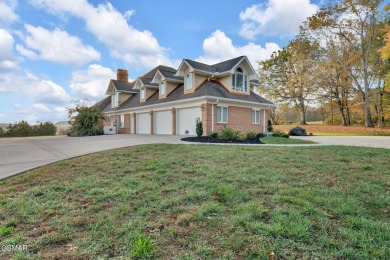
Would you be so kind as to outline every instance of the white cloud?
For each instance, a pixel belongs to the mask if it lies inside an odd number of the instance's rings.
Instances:
[[[40,112],[50,112],[52,111],[47,104],[40,103],[36,103],[32,105],[31,108],[33,108],[35,111]]]
[[[80,71],[75,71],[72,75],[72,81],[70,87],[73,94],[82,99],[91,99],[89,98],[95,99],[104,97],[106,90],[108,85],[109,79],[115,78],[115,72],[110,69],[97,64],[92,64],[88,66],[87,71],[78,70]]]
[[[5,71],[10,70],[17,68],[17,61],[13,54],[13,49],[14,39],[12,35],[7,31],[4,29],[0,28],[0,73]]]
[[[295,35],[299,31],[299,27],[306,19],[308,17],[312,15],[320,8],[315,4],[310,3],[310,0],[268,0],[267,4],[259,3],[245,9],[247,10],[240,13],[240,18],[243,23],[240,32],[241,36],[247,39],[254,39],[257,35],[261,33],[266,35],[289,36]]]
[[[0,25],[7,25],[12,23],[18,20],[18,15],[15,14],[14,9],[16,5],[16,1],[9,0],[5,0],[5,1],[0,2]]]
[[[59,104],[64,104],[70,101],[70,97],[63,88],[55,83],[47,79],[43,79],[38,77],[31,73],[16,70],[8,73],[0,74],[0,93],[12,94],[25,97],[33,101],[38,103]]]
[[[264,48],[260,45],[252,43],[242,46],[237,46],[233,45],[232,40],[224,34],[225,33],[217,29],[212,35],[205,39],[203,43],[203,47],[204,55],[200,56],[197,60],[204,63],[209,64],[213,64],[229,59],[237,57],[242,55],[246,55],[250,61],[255,70],[257,67],[257,62],[269,58],[271,54],[275,51],[279,50],[281,48],[275,43],[266,43]]]
[[[36,6],[43,8],[48,11],[57,14],[69,13],[72,15],[79,17],[85,21],[87,29],[97,37],[97,39],[107,46],[110,50],[112,57],[121,59],[132,65],[147,67],[155,66],[160,64],[171,65],[174,63],[169,59],[167,54],[168,50],[160,46],[157,40],[150,31],[146,30],[141,31],[136,29],[126,21],[134,12],[129,10],[124,14],[117,11],[110,3],[100,4],[96,7],[84,0],[31,0],[30,2]]]
[[[36,27],[26,24],[25,27],[28,35],[23,38],[27,48],[17,44],[17,50],[23,55],[29,58],[36,58],[66,64],[84,64],[94,60],[100,60],[100,53],[93,48],[92,46],[84,45],[81,40],[77,37],[69,35],[67,32],[56,28],[52,31],[50,31],[41,27]]]
[[[16,123],[22,120],[28,121],[31,125],[35,125],[39,120],[40,122],[51,121],[52,122],[63,121],[67,119],[67,114],[65,108],[58,109],[55,105],[51,105],[39,103],[27,104],[24,101],[22,106],[19,102],[15,102],[12,106],[12,110],[3,117],[3,122],[12,123]]]

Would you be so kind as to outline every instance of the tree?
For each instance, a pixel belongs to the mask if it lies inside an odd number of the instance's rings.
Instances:
[[[318,54],[318,42],[312,40],[302,32],[298,37],[289,43],[288,46],[272,54],[270,59],[260,62],[260,81],[265,87],[265,93],[279,103],[291,103],[300,115],[300,124],[306,125],[306,109],[308,104],[313,97],[314,87],[315,82],[313,77],[315,69],[314,65]]]
[[[69,135],[74,136],[89,136],[102,134],[102,127],[98,119],[104,119],[104,115],[102,113],[98,108],[94,106],[90,106],[85,102],[79,101],[75,101],[75,107],[67,109],[69,121],[68,121],[71,126]]]
[[[200,117],[196,118],[196,133],[198,137],[201,137],[203,134],[203,124],[200,118],[198,118]]]
[[[310,28],[314,30],[325,30],[329,33],[336,35],[345,42],[352,51],[350,55],[356,59],[353,67],[351,67],[341,62],[340,65],[344,66],[344,71],[347,71],[351,77],[356,88],[364,104],[365,127],[373,127],[371,115],[370,90],[375,81],[374,67],[375,63],[372,59],[373,53],[377,51],[373,46],[374,41],[380,26],[380,22],[382,18],[379,7],[383,0],[344,0],[343,2],[327,6],[309,19]]]
[[[57,128],[52,122],[48,121],[47,121],[43,123],[41,122],[36,122],[39,124],[32,126],[31,132],[31,135],[38,136],[49,136],[56,135]]]

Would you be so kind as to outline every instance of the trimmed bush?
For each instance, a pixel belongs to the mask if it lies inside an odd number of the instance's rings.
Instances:
[[[266,136],[261,132],[259,133],[257,133],[256,136],[257,138],[261,138]]]
[[[277,137],[282,137],[289,138],[289,135],[287,133],[277,130],[275,130],[272,135],[272,136]]]
[[[298,126],[293,128],[289,131],[289,135],[292,136],[306,136],[307,134],[306,130],[303,128]]]
[[[236,134],[235,130],[234,130],[231,128],[226,128],[226,127],[224,128],[219,130],[218,133],[218,138],[222,139],[223,140],[235,140],[236,138]]]
[[[214,132],[210,134],[210,137],[214,138],[218,138],[218,132]]]
[[[270,132],[274,131],[273,130],[272,122],[271,119],[268,119],[267,131]]]
[[[237,140],[241,140],[241,141],[246,139],[246,135],[241,131],[239,130],[235,130],[235,139]]]
[[[197,118],[196,119],[196,133],[198,137],[202,136],[203,134],[203,124],[199,117]]]
[[[255,132],[251,129],[247,132],[246,137],[246,138],[251,139],[251,138],[255,138],[256,136],[256,132]]]

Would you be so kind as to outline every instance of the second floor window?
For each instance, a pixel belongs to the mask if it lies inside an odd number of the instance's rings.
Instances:
[[[160,93],[163,97],[164,96],[166,92],[165,89],[165,82],[163,81],[161,81],[160,86]]]
[[[118,105],[118,101],[119,97],[118,92],[114,91],[112,94],[111,105],[111,107],[117,107]]]
[[[248,87],[247,76],[243,71],[241,68],[237,68],[235,72],[232,77],[232,89],[235,91],[244,92],[248,92]]]
[[[144,99],[145,97],[145,89],[143,89],[145,88],[141,89],[141,99]]]
[[[192,89],[192,75],[191,73],[187,73],[186,78],[186,89]]]

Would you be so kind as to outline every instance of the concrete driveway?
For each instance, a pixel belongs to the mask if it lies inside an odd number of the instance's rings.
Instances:
[[[292,138],[308,140],[316,142],[321,145],[337,145],[356,146],[360,146],[378,148],[385,148],[390,149],[390,136],[307,136],[303,137],[289,137]]]
[[[61,160],[101,151],[118,148],[137,145],[157,143],[188,143],[180,141],[183,136],[144,135],[106,135],[104,136],[82,137],[41,137],[19,138],[6,138],[0,139],[0,180],[37,167]],[[299,138],[318,142],[318,145],[347,145],[386,148],[390,149],[390,137],[374,136],[347,136],[308,136]],[[271,146],[282,146],[280,145],[268,145]],[[314,146],[312,145],[301,145],[304,146]]]
[[[19,173],[44,165],[61,160],[106,150],[130,146],[157,143],[180,143],[182,136],[144,135],[105,135],[103,136],[81,137],[68,137],[64,136],[56,137],[39,137],[17,138],[4,138],[0,139],[0,180]]]

